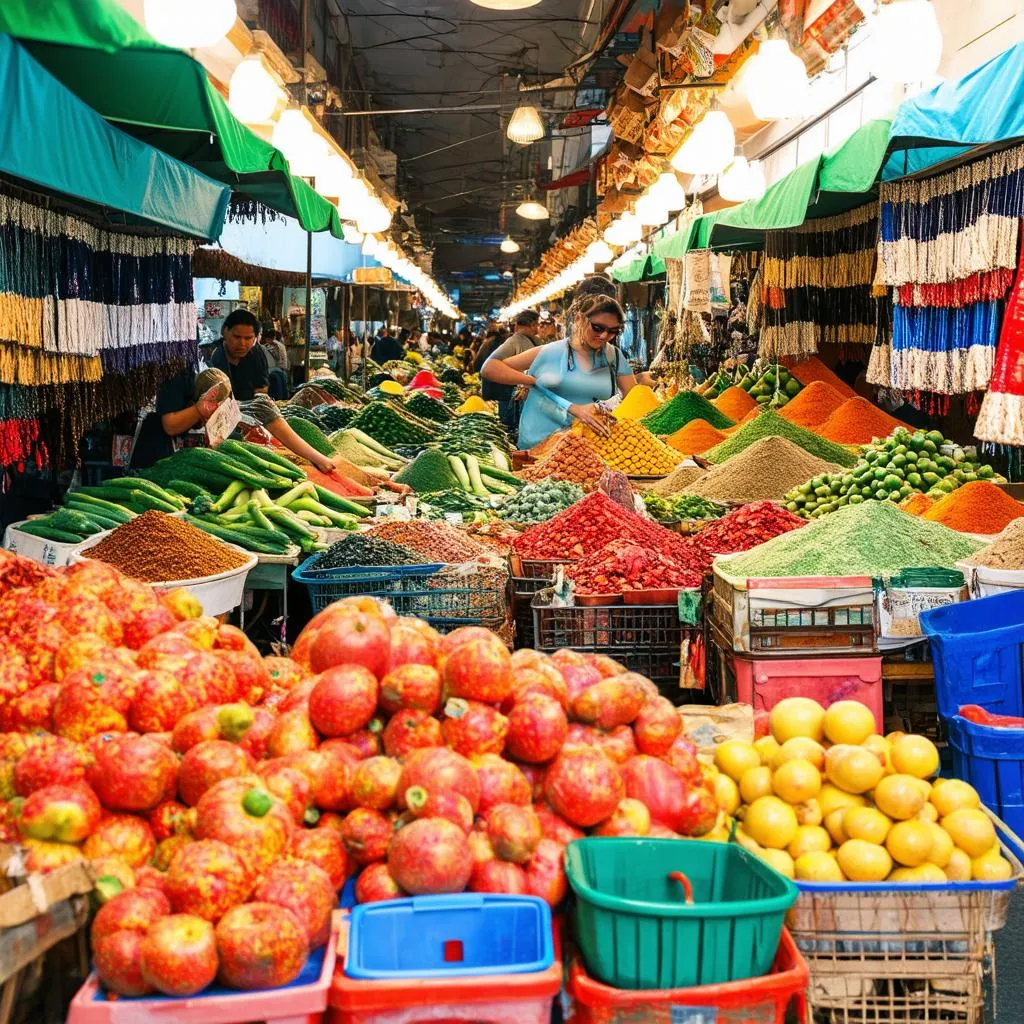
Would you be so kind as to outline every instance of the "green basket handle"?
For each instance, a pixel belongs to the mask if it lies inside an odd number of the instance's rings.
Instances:
[[[685,898],[685,903],[691,906],[694,902],[692,884],[687,876],[682,871],[673,871],[668,874],[669,880],[677,882],[683,887]]]

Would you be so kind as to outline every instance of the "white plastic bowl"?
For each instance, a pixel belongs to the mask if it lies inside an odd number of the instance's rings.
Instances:
[[[1024,588],[1024,570],[1001,570],[983,566],[978,566],[962,561],[955,564],[964,573],[972,598],[979,598],[997,595]]]

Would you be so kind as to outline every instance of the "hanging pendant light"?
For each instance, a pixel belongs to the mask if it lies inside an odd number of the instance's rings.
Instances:
[[[643,227],[635,214],[627,212],[621,216],[619,221],[621,237],[625,245],[632,245],[642,240],[644,234]]]
[[[614,259],[615,255],[610,246],[604,241],[599,240],[590,244],[587,248],[586,253],[586,257],[593,260],[595,264],[599,265],[608,264]]]
[[[765,178],[759,161],[749,162],[742,154],[737,154],[731,164],[718,177],[718,191],[721,198],[731,202],[741,202],[760,198],[765,193]]]
[[[513,254],[520,251],[520,246],[511,236],[507,236],[501,241],[500,248],[501,252],[508,254]]]
[[[228,105],[238,120],[248,125],[269,123],[285,94],[265,65],[261,56],[257,55],[241,60],[230,77]]]
[[[357,226],[364,234],[386,232],[391,224],[393,218],[391,212],[379,198],[373,196],[367,206],[357,217]]]
[[[787,42],[781,38],[762,41],[757,52],[743,72],[743,90],[755,116],[762,121],[778,120],[805,116],[809,111],[811,97],[810,86],[803,61],[792,52]]]
[[[518,206],[516,210],[517,215],[525,219],[538,221],[549,219],[549,211],[544,205],[533,199],[525,201]]]
[[[509,122],[506,132],[508,139],[517,145],[528,145],[542,139],[546,133],[545,127],[538,111],[534,106],[527,104],[520,104],[513,113]]]
[[[666,172],[661,174],[649,191],[656,195],[659,201],[667,211],[676,211],[684,209],[686,205],[686,194],[684,189],[673,172]]]
[[[710,109],[670,159],[671,166],[679,172],[697,175],[709,175],[718,174],[732,161],[735,145],[735,134],[729,119],[722,110]]]
[[[933,4],[928,0],[891,0],[880,5],[876,16],[870,23],[871,31],[869,57],[871,73],[878,79],[903,83],[928,81],[936,75],[942,58],[943,40]]]
[[[211,46],[223,39],[234,25],[237,15],[235,0],[144,0],[144,17],[145,27],[156,40],[166,46],[189,50]]]
[[[336,152],[331,150],[325,160],[316,179],[316,189],[324,197],[336,200],[341,197],[347,185],[353,179],[353,171],[347,161]]]

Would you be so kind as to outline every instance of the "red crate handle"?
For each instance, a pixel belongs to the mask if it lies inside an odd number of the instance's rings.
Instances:
[[[672,881],[678,882],[682,886],[684,891],[686,904],[691,905],[694,903],[692,884],[687,876],[681,871],[669,872],[668,878]]]

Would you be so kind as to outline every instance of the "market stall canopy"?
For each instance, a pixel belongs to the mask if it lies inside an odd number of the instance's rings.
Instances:
[[[204,68],[185,52],[163,46],[113,0],[4,0],[0,5],[0,31],[14,37],[55,77],[96,112],[138,138],[269,207],[297,219],[305,230],[317,232],[329,230],[338,238],[344,237],[336,208],[301,179],[291,175],[285,156],[238,121],[208,79]],[[33,128],[55,123],[49,115]]]
[[[0,93],[6,100],[0,108],[0,172],[21,181],[117,212],[127,222],[142,221],[204,239],[216,239],[221,233],[230,197],[230,188],[113,127],[54,78],[9,35],[0,35]],[[46,145],[27,144],[49,122],[62,128],[48,133]]]
[[[1024,43],[1019,43],[960,79],[942,84],[902,103],[895,114],[890,135],[890,150],[881,178],[887,181],[911,175],[952,159],[976,147],[1008,143],[1024,138]]]
[[[637,258],[622,266],[611,271],[611,276],[617,283],[631,283],[650,279],[665,273],[665,265],[663,260],[654,254],[649,254]]]
[[[835,215],[865,204],[874,193],[888,147],[891,121],[878,118],[862,126],[835,150],[806,162],[772,185],[761,198],[703,216],[682,231],[663,239],[654,246],[655,255],[662,258],[681,258],[690,248],[760,248],[765,231],[791,229],[810,219]]]

